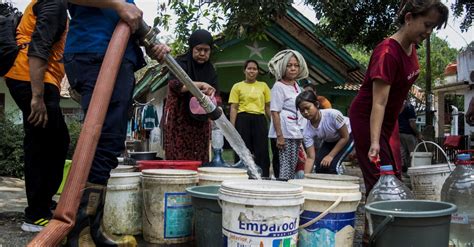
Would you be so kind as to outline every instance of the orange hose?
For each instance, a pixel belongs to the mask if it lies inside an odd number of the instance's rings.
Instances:
[[[83,190],[85,186],[94,156],[101,132],[102,127],[114,88],[117,75],[130,35],[130,28],[125,22],[120,21],[116,27],[106,52],[97,80],[81,132],[76,147],[72,160],[72,164],[67,181],[52,219],[49,223],[27,246],[43,246],[47,247],[60,245],[61,241],[65,238],[74,225],[76,220],[76,216]]]

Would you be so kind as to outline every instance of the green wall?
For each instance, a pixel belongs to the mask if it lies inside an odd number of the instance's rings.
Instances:
[[[11,96],[7,86],[3,77],[0,77],[0,93],[4,94],[5,100],[5,112],[11,112],[17,110],[18,110],[18,108],[15,103],[12,97]]]
[[[265,40],[253,41],[246,39],[241,40],[233,40],[226,43],[218,44],[218,48],[213,53],[211,59],[217,71],[220,91],[229,93],[233,85],[234,84],[245,79],[243,68],[244,62],[249,59],[257,60],[261,69],[264,73],[263,75],[259,75],[258,80],[266,82],[269,86],[271,88],[275,80],[273,76],[268,71],[267,65],[269,60],[279,51],[284,48],[272,40]]]
[[[8,113],[18,111],[19,113],[19,109],[11,96],[7,86],[3,77],[0,77],[0,93],[4,94],[5,96],[5,112]],[[71,99],[67,98],[61,98],[60,104],[61,108],[75,108],[80,109],[80,105],[76,102]]]

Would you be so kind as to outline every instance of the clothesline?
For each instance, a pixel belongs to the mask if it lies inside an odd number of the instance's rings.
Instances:
[[[127,128],[127,133],[128,139],[135,140],[146,140],[148,137],[150,131],[159,126],[159,121],[157,111],[155,106],[150,103],[156,99],[153,98],[145,103],[137,102],[139,101],[134,100],[133,107],[134,105],[133,113],[132,117],[128,123]]]

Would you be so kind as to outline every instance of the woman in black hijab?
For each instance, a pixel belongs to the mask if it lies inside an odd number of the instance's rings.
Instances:
[[[168,92],[163,121],[164,125],[164,146],[166,159],[171,160],[196,160],[205,162],[209,162],[210,121],[205,117],[197,117],[190,112],[189,107],[189,102],[192,96],[187,88],[172,73],[168,82]],[[217,75],[213,66],[209,61],[213,39],[211,34],[205,30],[197,30],[192,34],[188,40],[189,49],[187,53],[176,58],[176,60],[183,69],[193,81],[196,86],[205,94],[210,96],[215,94],[217,85]]]

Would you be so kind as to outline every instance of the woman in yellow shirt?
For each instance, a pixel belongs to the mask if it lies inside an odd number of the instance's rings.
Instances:
[[[270,90],[268,86],[265,82],[257,81],[256,79],[259,72],[259,66],[256,60],[247,60],[244,64],[244,68],[245,80],[234,84],[230,92],[229,103],[231,104],[230,113],[230,120],[240,134],[246,145],[254,157],[255,162],[262,170],[262,177],[269,177],[269,155],[267,134],[268,132],[268,125],[267,120],[270,116]],[[236,161],[239,159],[236,156]]]

